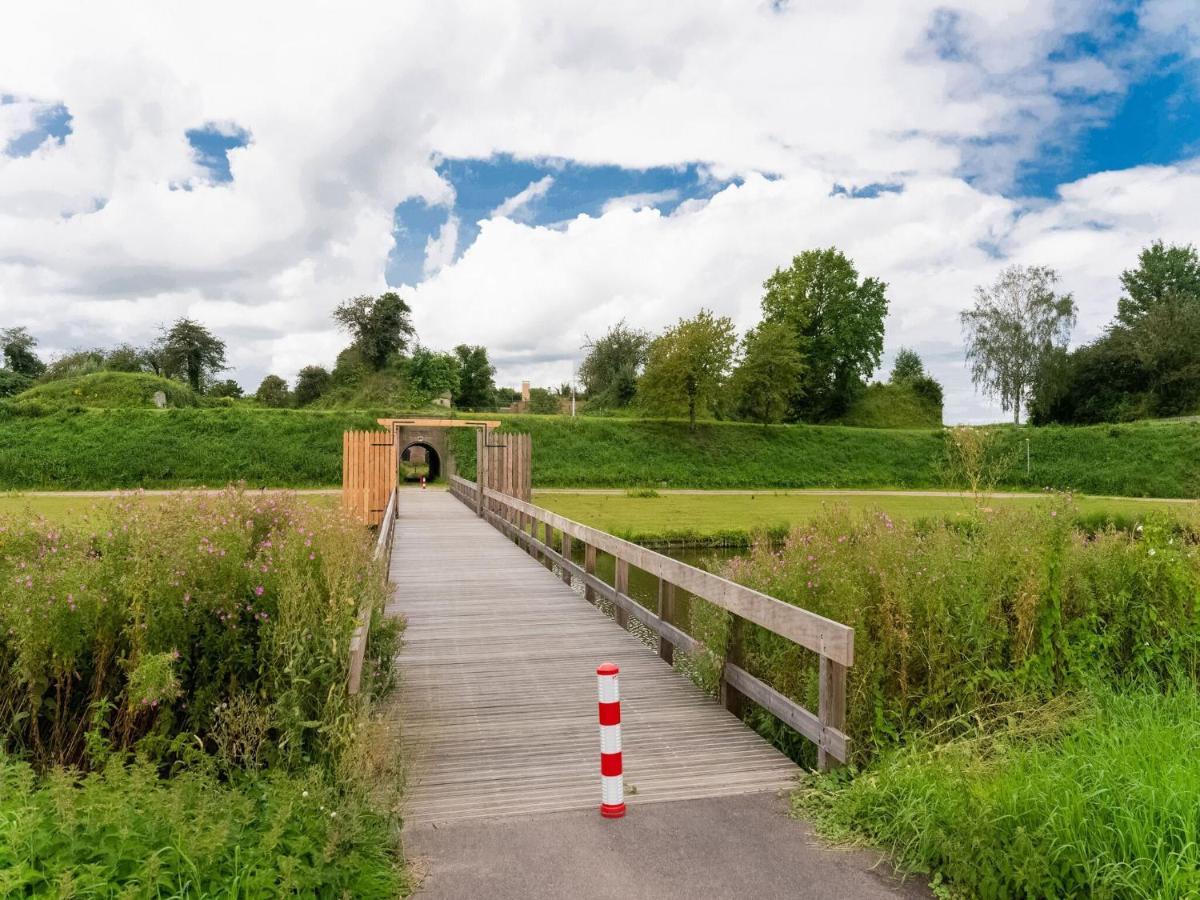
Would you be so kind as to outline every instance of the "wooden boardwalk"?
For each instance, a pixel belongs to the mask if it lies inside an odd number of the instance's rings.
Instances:
[[[797,767],[554,575],[446,491],[402,492],[390,570],[397,589],[388,609],[409,620],[400,657],[399,715],[409,770],[405,809],[407,825],[433,824],[477,817],[528,814],[592,807],[599,804],[599,747],[595,666],[609,660],[620,666],[626,801],[630,804],[722,796],[785,789],[798,773]]]

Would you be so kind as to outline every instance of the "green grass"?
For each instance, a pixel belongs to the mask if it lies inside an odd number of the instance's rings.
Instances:
[[[569,518],[634,541],[745,544],[753,534],[764,532],[778,534],[798,523],[804,523],[832,509],[844,507],[854,511],[881,510],[896,518],[972,518],[976,506],[971,496],[942,496],[926,494],[890,495],[834,495],[815,493],[703,494],[661,493],[654,497],[538,491],[535,503]],[[1155,509],[1178,509],[1180,504],[1138,500],[1077,497],[1074,504],[1083,522],[1101,519],[1127,523],[1138,521]],[[1042,499],[995,495],[984,501],[984,509],[1028,508],[1046,502]]]
[[[244,479],[250,487],[319,487],[340,485],[343,430],[373,428],[384,411],[227,409],[179,409],[61,410],[43,415],[20,415],[10,406],[0,405],[0,490],[42,489],[66,490],[217,485]],[[692,433],[683,422],[550,416],[504,416],[505,427],[533,435],[535,487],[765,488],[944,488],[944,432],[940,430],[869,429],[838,426],[759,426],[737,423],[703,423]],[[1047,487],[1126,496],[1193,497],[1200,495],[1200,422],[1002,430],[1011,463],[1001,486],[1037,490]],[[454,429],[452,439],[460,471],[471,477],[474,469],[474,435],[471,429]],[[1031,472],[1025,473],[1025,439],[1030,441]]]
[[[98,497],[80,496],[68,494],[48,495],[32,495],[17,493],[0,494],[0,516],[42,516],[51,521],[58,523],[109,522],[113,515],[111,501]],[[339,495],[315,494],[298,495],[298,502],[317,507],[334,508],[341,504]],[[170,496],[154,495],[130,498],[138,503],[157,504],[175,502]]]
[[[815,817],[827,836],[868,842],[885,848],[904,870],[932,874],[959,895],[986,898],[1023,897],[1178,898],[1200,895],[1200,715],[1200,696],[1191,684],[1166,695],[1156,692],[1102,693],[1095,704],[1060,721],[1053,711],[1031,712],[991,732],[983,731],[937,746],[924,741],[888,753],[855,779],[813,777],[796,797],[797,812]]]
[[[156,408],[153,398],[160,391],[166,396],[168,406],[177,408],[198,406],[197,396],[186,386],[177,381],[143,373],[99,372],[91,374],[59,380],[36,386],[17,396],[14,401],[20,404],[33,403],[48,406],[73,406],[110,409],[123,408]]]

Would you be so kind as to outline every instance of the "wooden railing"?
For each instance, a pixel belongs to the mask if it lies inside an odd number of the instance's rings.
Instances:
[[[743,697],[752,700],[817,745],[819,768],[826,769],[849,758],[849,740],[845,734],[847,672],[854,659],[854,629],[594,528],[586,526],[519,499],[485,488],[481,497],[477,484],[451,475],[450,493],[533,554],[558,566],[564,581],[581,580],[589,602],[601,597],[615,605],[617,621],[624,627],[633,616],[659,637],[659,656],[671,663],[675,648],[691,653],[704,649],[701,643],[671,622],[678,588],[819,654],[819,707],[816,715],[754,676],[730,659],[732,648],[727,646],[721,679],[721,700],[726,707],[740,716]],[[653,612],[628,595],[630,565],[658,578],[659,613]],[[597,552],[609,553],[615,559],[614,583],[610,585],[595,575]],[[578,565],[572,557],[576,542],[582,544],[583,566]]]
[[[360,693],[363,666],[367,647],[372,610],[368,607],[360,607],[358,615],[359,621],[351,637],[349,648],[349,664],[348,693],[352,696]],[[398,488],[392,487],[379,528],[373,556],[375,562],[383,560],[385,566],[389,566],[395,522],[398,512]]]

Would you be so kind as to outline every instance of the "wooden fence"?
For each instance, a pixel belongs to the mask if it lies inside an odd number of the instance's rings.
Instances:
[[[397,485],[398,471],[398,457],[396,441],[392,431],[346,431],[343,436],[343,485],[342,502],[344,510],[363,524],[378,525],[383,521],[385,508],[391,493]]]
[[[721,700],[726,707],[740,716],[744,697],[755,702],[817,745],[819,768],[826,769],[849,758],[849,740],[845,734],[847,673],[854,656],[854,629],[570,519],[485,486],[481,496],[478,484],[453,476],[449,488],[455,496],[535,556],[558,566],[564,581],[581,580],[588,601],[602,598],[615,604],[618,622],[625,627],[632,616],[659,636],[659,656],[671,663],[676,648],[689,653],[702,649],[702,644],[671,622],[678,588],[819,654],[819,707],[816,715],[737,665],[736,648],[727,646],[721,680]],[[659,612],[649,610],[628,595],[630,565],[658,578]],[[597,552],[609,553],[615,560],[614,583],[610,585],[595,575]],[[572,561],[576,541],[582,545],[583,566]]]
[[[358,614],[358,623],[352,635],[349,647],[349,664],[348,693],[353,696],[360,692],[362,675],[369,634],[372,609],[360,607]],[[394,486],[391,491],[380,522],[373,558],[376,563],[382,561],[385,567],[390,567],[394,528],[398,513],[399,489]]]

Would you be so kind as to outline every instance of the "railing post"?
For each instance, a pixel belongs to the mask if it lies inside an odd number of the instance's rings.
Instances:
[[[727,681],[722,671],[720,686],[720,702],[727,710],[741,720],[745,712],[745,697]],[[736,616],[731,616],[725,651],[725,660],[739,666],[741,662],[741,643],[739,637],[738,620]]]
[[[476,430],[477,439],[476,444],[476,484],[477,488],[476,497],[476,512],[479,518],[484,518],[484,492],[487,479],[487,471],[486,426]]]
[[[572,562],[572,538],[566,531],[562,531],[562,544],[561,549],[564,563]],[[571,582],[571,575],[565,563],[561,568],[561,575],[562,581],[569,586]]]
[[[553,549],[555,529],[547,523],[544,526],[544,545],[549,549]],[[552,569],[553,563],[549,556],[543,555],[542,562],[549,565]]]
[[[626,560],[616,557],[615,564],[614,587],[617,593],[628,595],[629,564]],[[615,610],[615,621],[623,628],[628,628],[628,613],[618,605]]]
[[[675,585],[659,577],[658,582],[658,613],[661,619],[668,624],[673,624],[675,601]],[[659,647],[659,656],[669,664],[673,664],[675,646],[660,634]]]
[[[818,717],[823,728],[831,728],[845,732],[846,705],[847,667],[822,655],[819,664],[819,704]],[[818,768],[822,771],[828,771],[838,765],[839,761],[825,750],[824,735],[818,747]]]
[[[587,574],[594,575],[596,570],[597,552],[596,547],[589,542],[584,548],[584,569]],[[596,592],[589,582],[585,586],[584,594],[586,601],[594,605],[596,601]]]

